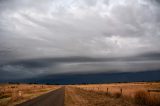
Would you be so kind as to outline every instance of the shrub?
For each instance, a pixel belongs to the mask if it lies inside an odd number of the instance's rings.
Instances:
[[[147,105],[152,106],[160,106],[160,96],[156,95],[150,95],[148,99]]]
[[[115,92],[113,96],[116,98],[119,98],[123,95],[119,92],[116,92],[116,94]]]
[[[134,99],[135,103],[141,105],[154,106],[160,106],[160,98],[159,97],[155,95],[151,95],[147,92],[143,91],[137,91],[135,94]]]
[[[10,97],[10,95],[6,93],[2,92],[0,92],[0,99],[6,98]]]
[[[148,96],[150,96],[146,93],[148,92],[142,91],[137,91],[135,94],[134,98],[135,102],[136,103],[142,105],[146,105],[148,101]]]

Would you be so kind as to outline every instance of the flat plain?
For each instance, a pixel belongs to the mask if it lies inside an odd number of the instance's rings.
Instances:
[[[19,104],[19,106],[43,106],[43,104],[49,104],[46,106],[64,106],[62,105],[69,106],[160,106],[160,82],[133,82],[129,83],[121,83],[99,84],[93,84],[71,85],[49,85],[27,84],[1,84],[0,87],[0,106],[13,106]]]
[[[13,106],[17,104],[19,104],[26,101],[37,97],[41,95],[49,92],[58,88],[60,87],[54,85],[50,85],[34,84],[0,84],[0,106]]]
[[[66,88],[66,105],[69,106],[160,106],[160,82],[133,82],[131,83],[120,83],[102,84],[95,84],[77,85],[73,85]]]

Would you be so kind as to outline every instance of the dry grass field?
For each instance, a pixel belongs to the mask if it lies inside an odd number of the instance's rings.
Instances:
[[[65,102],[65,106],[136,106],[131,102],[130,101],[130,100],[125,99],[121,98],[113,97],[110,96],[105,94],[106,93],[101,93],[90,91],[88,91],[80,89],[73,87],[69,87],[67,88],[66,89]]]
[[[28,100],[41,95],[55,89],[59,88],[58,86],[50,85],[46,85],[30,84],[0,84],[0,106],[13,106],[17,104],[21,103]]]
[[[160,92],[148,92],[148,90],[160,90],[160,83],[158,82],[139,82],[137,83],[121,83],[103,84],[98,84],[80,85],[74,85],[70,87],[66,88],[66,105],[69,106],[160,106]]]
[[[63,95],[66,96],[64,100],[65,106],[160,106],[160,82],[135,82],[133,83],[122,83],[102,84],[96,84],[76,85],[66,85],[64,90],[65,94],[58,93],[54,96],[57,96],[55,101],[53,102],[57,102],[58,98]],[[48,85],[24,84],[1,84],[0,87],[0,106],[13,106],[33,98],[39,96],[52,90],[55,90],[61,87],[63,88],[63,86]]]
[[[135,82],[131,83],[119,83],[103,84],[97,84],[81,85],[76,86],[85,90],[91,90],[101,92],[107,92],[107,88],[108,88],[108,92],[110,93],[114,93],[121,92],[121,89],[123,94],[123,95],[127,96],[134,97],[135,93],[138,91],[147,91],[153,89],[160,89],[160,82]]]

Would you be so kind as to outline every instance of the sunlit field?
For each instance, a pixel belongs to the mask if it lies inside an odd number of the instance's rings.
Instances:
[[[86,104],[86,106],[95,106],[97,105],[106,106],[106,105],[106,103],[110,103],[107,106],[113,106],[111,105],[117,106],[125,106],[123,105],[130,106],[139,106],[143,105],[152,106],[159,106],[160,104],[160,82],[137,82],[133,83],[120,83],[102,84],[94,84],[78,85],[70,86],[71,88],[66,91],[68,91],[68,95],[74,95],[76,94],[81,96],[74,96],[76,97],[71,96],[67,96],[68,100],[69,101],[65,104],[69,106],[72,105],[76,105],[81,106],[82,104]],[[80,105],[76,104],[75,100],[76,101],[81,102]],[[75,99],[73,98],[78,98],[83,100],[81,100]]]
[[[120,83],[100,84],[95,84],[75,85],[64,85],[66,86],[57,85],[27,84],[1,84],[0,87],[0,106],[13,106],[24,102],[40,96],[41,95],[45,94],[48,92],[53,91],[59,88],[64,87],[65,87],[65,91],[64,96],[65,96],[65,100],[64,102],[65,106],[116,106],[160,106],[160,82],[132,82],[130,83]]]
[[[108,93],[115,93],[119,92],[126,96],[130,96],[133,97],[135,93],[135,92],[140,91],[145,91],[147,92],[149,90],[160,89],[160,83],[158,82],[140,82],[134,83],[135,82],[131,83],[119,83],[103,84],[96,84],[82,85],[76,86],[85,90],[90,90],[102,92],[107,92],[107,88],[108,89]],[[152,93],[154,92],[149,92]]]
[[[50,91],[58,88],[58,86],[50,85],[46,85],[30,84],[0,84],[0,106],[6,106],[15,105],[23,102],[30,99],[34,98]]]

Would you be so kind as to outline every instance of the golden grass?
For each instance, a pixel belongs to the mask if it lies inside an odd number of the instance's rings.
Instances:
[[[160,95],[155,95],[154,93],[154,95],[144,91],[137,91],[135,94],[134,99],[135,103],[141,105],[154,106],[160,106]]]
[[[122,83],[102,84],[98,84],[78,85],[74,85],[66,86],[65,93],[65,106],[140,106],[144,105],[151,106],[160,106],[160,93],[156,92],[154,93],[152,92],[148,93],[147,90],[152,89],[160,89],[160,82],[154,83],[156,82],[142,82],[138,83]],[[21,103],[25,101],[33,98],[52,90],[59,88],[61,86],[47,85],[26,84],[2,84],[4,85],[0,85],[0,106],[12,106],[16,104]]]
[[[109,106],[114,104],[116,106],[122,106],[126,105],[121,103],[116,105],[113,102],[115,101],[117,103],[118,100],[127,101],[125,100],[130,101],[129,104],[132,105],[136,105],[140,106],[144,105],[151,106],[160,106],[160,92],[146,92],[150,89],[160,89],[160,82],[138,82],[134,83],[121,83],[103,84],[97,84],[79,85],[75,85],[71,87],[78,87],[78,88],[87,92],[88,92],[88,95],[85,95],[83,99],[86,98],[84,99],[90,98],[91,95],[96,94],[101,94],[106,96],[102,97],[104,96],[99,96],[97,97],[102,99],[100,100],[105,100],[100,102],[105,102],[107,97],[109,101],[110,100],[111,100],[110,105],[106,105]],[[98,99],[95,98],[92,98],[92,100],[89,100],[94,102]],[[113,98],[114,100],[112,100]],[[99,102],[98,103],[99,105]]]
[[[0,87],[0,106],[13,106],[13,105],[21,103],[27,100],[31,99],[40,95],[48,92],[57,88],[58,88],[58,86],[50,85],[46,85],[30,84],[1,84]]]
[[[83,99],[78,93],[77,89],[73,87],[66,87],[65,92],[65,106],[87,106],[83,104],[85,104],[89,101]]]
[[[83,89],[86,90],[100,91],[103,92],[107,92],[107,88],[108,88],[108,92],[112,93],[121,92],[121,88],[122,90],[122,94],[125,96],[134,97],[134,95],[137,91],[141,91],[142,90],[147,91],[149,89],[160,89],[160,82],[136,82],[132,83],[119,83],[103,84],[95,84],[81,85],[77,85],[75,86]]]
[[[72,87],[68,87],[67,91],[66,89],[66,94],[65,101],[66,99],[65,106],[134,106],[131,101],[119,97],[119,98],[109,95],[103,92],[87,91],[83,89],[79,88]]]

